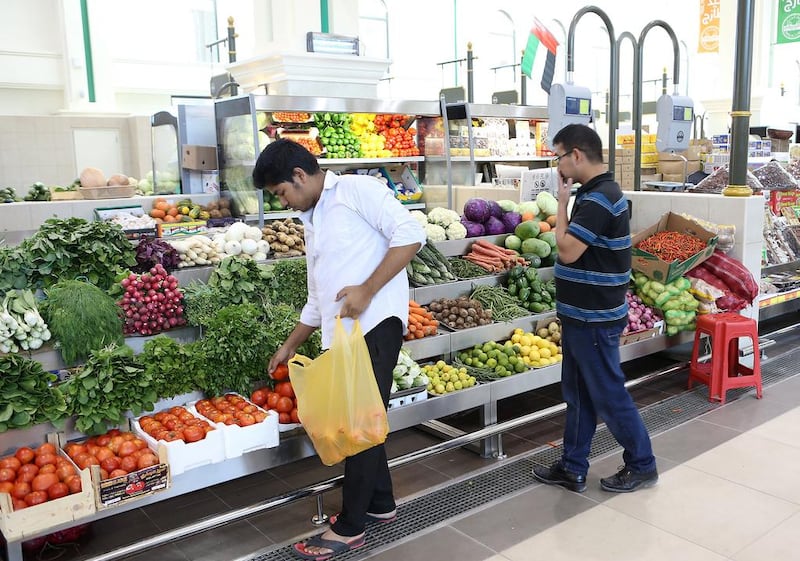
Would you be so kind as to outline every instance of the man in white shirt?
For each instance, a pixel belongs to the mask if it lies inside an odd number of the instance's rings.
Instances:
[[[315,157],[299,144],[286,140],[279,140],[268,145],[258,158],[253,174],[255,186],[277,195],[283,205],[301,212],[300,218],[304,224],[308,280],[308,298],[296,327],[270,361],[269,371],[288,361],[315,330],[322,327],[322,348],[330,347],[336,315],[345,318],[345,328],[350,331],[353,318],[358,318],[365,336],[379,390],[386,406],[392,381],[392,375],[408,320],[408,283],[405,267],[426,241],[424,230],[383,184],[368,175],[339,175],[321,170]],[[333,519],[329,530],[305,542],[295,544],[294,553],[300,558],[322,560],[364,545],[364,525],[369,521],[387,522],[395,519],[396,509],[384,445],[379,445],[345,460],[342,512]]]

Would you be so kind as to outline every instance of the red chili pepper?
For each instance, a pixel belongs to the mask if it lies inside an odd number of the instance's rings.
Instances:
[[[677,232],[667,231],[661,231],[649,237],[638,244],[637,248],[652,254],[667,262],[671,262],[676,260],[683,261],[695,254],[703,250],[706,246],[705,242],[694,236]]]

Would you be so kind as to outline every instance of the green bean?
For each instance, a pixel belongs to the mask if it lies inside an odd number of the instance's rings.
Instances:
[[[510,321],[517,318],[531,315],[528,310],[520,306],[517,300],[510,294],[506,288],[501,286],[497,287],[482,285],[474,288],[470,298],[477,300],[486,309],[491,309],[493,319],[497,321]]]
[[[460,257],[452,257],[448,259],[450,267],[454,274],[460,279],[466,279],[489,275],[490,273],[485,269]]]

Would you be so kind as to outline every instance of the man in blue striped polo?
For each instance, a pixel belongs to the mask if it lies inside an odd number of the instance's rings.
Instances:
[[[568,125],[558,132],[552,143],[559,172],[558,211],[555,231],[558,251],[555,267],[557,314],[562,323],[562,393],[567,406],[562,458],[552,466],[534,468],[534,477],[545,483],[559,485],[576,492],[584,492],[589,465],[588,458],[598,415],[624,449],[623,457],[625,464],[617,473],[600,481],[603,490],[613,492],[629,492],[654,485],[659,478],[649,436],[632,398],[624,386],[625,378],[620,366],[619,344],[621,334],[627,322],[626,293],[630,279],[631,241],[627,200],[611,173],[606,172],[602,160],[602,141],[594,130],[584,125]],[[569,220],[566,213],[573,182],[580,183]]]

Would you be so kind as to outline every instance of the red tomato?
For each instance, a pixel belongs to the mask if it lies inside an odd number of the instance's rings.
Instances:
[[[284,363],[280,363],[270,375],[271,378],[275,380],[286,380],[289,376],[289,372],[288,365]]]
[[[13,488],[11,494],[13,498],[23,500],[26,495],[32,491],[30,484],[27,482],[18,482],[13,484]]]
[[[51,454],[55,455],[57,451],[55,447],[52,443],[45,443],[41,445],[36,449],[36,455],[39,456],[46,454]]]
[[[290,413],[291,419],[293,423],[300,423],[300,420],[299,420],[297,408],[295,406]]]
[[[290,382],[282,382],[275,385],[275,390],[279,395],[291,398],[295,397],[295,394],[293,390],[292,386]]]
[[[188,443],[195,442],[204,439],[206,433],[204,429],[200,426],[196,425],[192,425],[186,427],[183,431],[184,440]]]
[[[35,465],[41,468],[43,466],[49,464],[55,464],[57,457],[54,453],[46,453],[38,454],[38,452],[35,461]]]
[[[22,464],[27,464],[33,461],[35,456],[35,452],[31,448],[27,447],[21,447],[16,451],[15,456]]]
[[[127,473],[132,471],[136,471],[137,467],[137,458],[131,456],[127,456],[123,458],[122,457],[119,469],[123,470]]]
[[[120,444],[117,455],[123,458],[132,454],[138,449],[135,443],[131,441],[125,441]]]
[[[18,470],[17,475],[17,480],[20,481],[30,482],[38,474],[39,468],[34,464],[25,464]]]
[[[0,459],[0,468],[8,468],[14,470],[15,472],[21,467],[22,463],[16,456],[8,456]]]
[[[276,409],[279,400],[281,396],[276,392],[270,392],[267,398],[266,403],[267,408],[272,409]]]
[[[290,413],[294,406],[293,402],[292,402],[291,398],[287,397],[280,397],[277,404],[276,409],[279,413]]]
[[[47,489],[47,493],[50,500],[54,500],[65,496],[69,494],[69,488],[66,484],[61,482],[57,482]]]
[[[56,464],[46,464],[41,467],[38,473],[39,474],[56,473],[57,469],[57,468]]]
[[[46,502],[48,499],[48,494],[44,491],[33,491],[24,498],[25,503],[29,506],[34,506]]]
[[[236,414],[237,423],[241,426],[249,426],[255,424],[254,416],[248,413],[241,412]]]
[[[59,482],[58,476],[54,473],[40,474],[35,477],[31,483],[31,487],[33,491],[46,491],[52,485]]]
[[[122,460],[118,456],[113,455],[109,457],[102,460],[100,464],[101,468],[105,470],[109,473],[120,467]]]
[[[250,401],[256,405],[261,406],[266,403],[267,393],[265,389],[258,389],[253,391],[250,397]]]
[[[69,476],[76,474],[75,468],[71,465],[67,464],[63,464],[57,469],[56,474],[62,482],[66,480]]]
[[[109,478],[113,479],[119,477],[128,475],[128,472],[122,469],[116,469],[109,473]]]
[[[137,468],[140,469],[153,466],[158,464],[159,462],[158,458],[151,453],[149,454],[144,454],[139,457],[137,464]]]
[[[0,482],[13,481],[16,479],[17,475],[16,471],[12,469],[8,468],[0,468]]]
[[[15,487],[15,483],[11,481],[2,481],[4,482],[0,482],[0,493],[3,493],[14,494],[12,493]]]
[[[81,479],[79,475],[75,474],[67,477],[64,482],[68,487],[71,494],[77,493],[81,491],[82,486]]]
[[[28,506],[26,502],[24,500],[18,499],[16,499],[16,498],[12,500],[13,510],[15,511],[19,511],[24,509]]]
[[[286,424],[291,423],[291,417],[289,413],[288,413],[283,412],[279,413],[279,423],[282,424]]]

